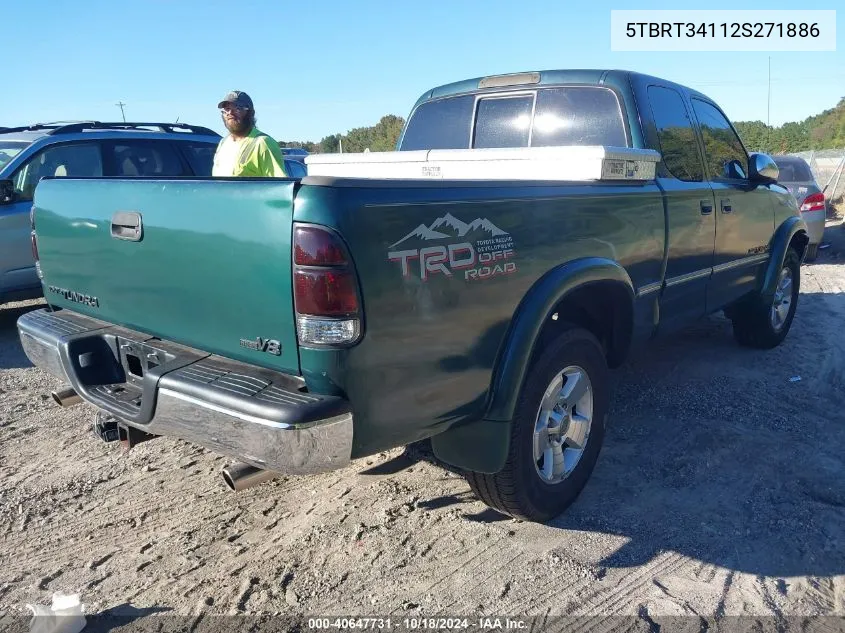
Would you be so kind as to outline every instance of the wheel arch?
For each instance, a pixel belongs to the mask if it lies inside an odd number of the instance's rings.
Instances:
[[[559,328],[568,322],[590,331],[602,343],[609,367],[618,366],[628,354],[633,336],[635,294],[630,276],[620,264],[610,259],[593,257],[575,260],[552,269],[535,282],[517,307],[496,358],[484,416],[479,420],[454,426],[432,438],[432,448],[439,459],[455,466],[478,472],[496,473],[505,462],[509,445],[510,423],[531,364],[546,343],[554,339]]]
[[[788,251],[791,247],[795,249],[799,256],[799,261],[803,262],[809,245],[809,235],[806,223],[800,216],[790,216],[777,227],[770,242],[770,257],[767,265],[763,270],[759,288],[761,295],[766,298],[774,298],[778,275],[783,265]]]

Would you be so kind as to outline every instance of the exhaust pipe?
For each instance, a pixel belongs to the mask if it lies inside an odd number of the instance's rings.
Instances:
[[[51,396],[57,404],[63,407],[70,407],[82,402],[81,398],[72,387],[68,387],[61,390],[51,392]]]
[[[237,492],[251,487],[277,477],[278,473],[262,469],[243,463],[238,463],[222,468],[222,475],[225,482],[230,489]]]

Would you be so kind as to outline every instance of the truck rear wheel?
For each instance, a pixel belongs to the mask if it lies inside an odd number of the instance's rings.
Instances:
[[[790,248],[787,253],[776,282],[776,290],[773,299],[766,301],[760,294],[756,294],[735,307],[730,314],[735,339],[742,345],[760,349],[769,349],[777,346],[784,340],[791,326],[798,303],[800,284],[800,257],[794,249]]]
[[[607,364],[601,345],[592,334],[583,329],[573,326],[567,329],[544,350],[531,367],[522,390],[512,423],[509,453],[504,468],[495,474],[467,473],[467,479],[474,493],[487,505],[510,516],[530,521],[544,522],[560,514],[574,502],[584,487],[595,466],[603,442],[609,398],[609,378]]]

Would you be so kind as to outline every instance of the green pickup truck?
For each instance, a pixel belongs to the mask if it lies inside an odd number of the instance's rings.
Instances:
[[[45,179],[38,186],[31,215],[33,248],[48,305],[19,318],[19,337],[30,360],[66,384],[52,395],[63,407],[85,402],[95,405],[94,427],[104,439],[131,445],[163,435],[179,437],[238,460],[222,474],[235,491],[283,473],[306,474],[338,469],[355,459],[430,437],[436,457],[464,471],[472,490],[493,509],[528,520],[545,521],[563,512],[579,494],[597,462],[610,400],[608,372],[648,341],[723,309],[740,344],[763,349],[778,345],[791,329],[808,233],[793,196],[777,182],[778,168],[766,154],[748,154],[722,110],[706,96],[666,80],[625,71],[556,70],[472,79],[428,90],[415,104],[394,152],[308,156],[308,177],[293,179],[162,178],[139,179],[75,178]]]

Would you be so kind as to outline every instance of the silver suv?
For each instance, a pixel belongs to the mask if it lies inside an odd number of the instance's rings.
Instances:
[[[41,283],[36,273],[30,240],[30,210],[35,189],[40,179],[47,176],[96,177],[210,177],[214,153],[221,136],[209,128],[183,124],[151,123],[110,123],[90,121],[80,122],[39,124],[26,127],[0,128],[0,303],[40,297],[42,293]]]

